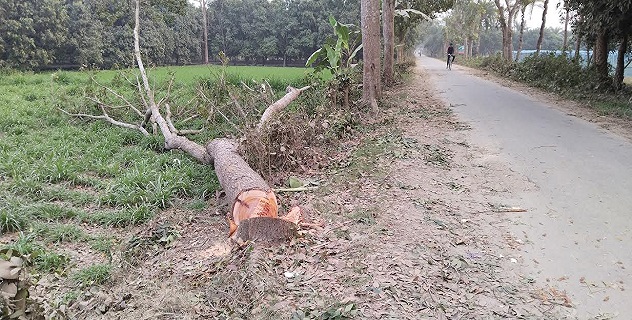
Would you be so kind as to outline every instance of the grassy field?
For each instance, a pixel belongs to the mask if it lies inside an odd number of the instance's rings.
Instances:
[[[279,81],[289,83],[293,81],[304,77],[313,71],[313,69],[307,68],[285,67],[287,68],[277,67],[255,66],[227,66],[226,71],[230,76],[242,79],[246,81],[251,80],[261,81],[265,79],[269,81],[277,82]],[[168,78],[172,73],[181,84],[192,84],[201,79],[215,76],[221,72],[222,66],[216,65],[196,65],[192,66],[166,67],[149,68],[148,72],[150,77],[157,80],[163,80]],[[98,72],[97,77],[100,81],[110,81],[119,73],[116,71],[109,70]]]
[[[71,109],[87,101],[83,98],[91,72],[56,72],[39,74],[12,73],[0,78],[0,229],[2,249],[10,249],[22,255],[32,255],[31,271],[39,273],[56,273],[80,287],[107,281],[114,267],[110,259],[125,237],[127,228],[144,223],[165,209],[175,206],[189,210],[203,210],[219,186],[211,167],[199,164],[181,152],[163,150],[161,138],[143,136],[138,132],[113,126],[102,121],[71,118],[59,111],[57,107]],[[216,77],[219,67],[189,66],[183,67],[158,68],[150,71],[156,80],[165,80],[171,72],[175,75],[174,91],[181,94],[180,100],[185,101],[191,97],[195,80]],[[299,81],[308,70],[299,68],[229,67],[227,72],[237,74],[242,79],[266,80],[285,86]],[[118,76],[113,70],[96,74],[100,82],[114,85]],[[72,251],[94,256],[88,264],[78,261]],[[197,138],[203,141],[222,133],[213,130]]]

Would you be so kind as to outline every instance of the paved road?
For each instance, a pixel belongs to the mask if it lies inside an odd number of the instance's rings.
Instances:
[[[459,117],[471,125],[474,142],[487,148],[509,164],[510,168],[525,176],[538,186],[534,190],[522,191],[515,195],[514,203],[529,209],[528,213],[515,215],[515,234],[526,234],[527,244],[521,247],[525,268],[536,281],[537,287],[551,287],[566,290],[575,308],[568,310],[578,319],[601,317],[619,319],[632,319],[632,144],[627,140],[586,121],[565,114],[524,94],[468,74],[458,66],[454,66],[452,71],[445,70],[445,62],[421,56],[419,62],[432,76],[444,100],[451,105]]]

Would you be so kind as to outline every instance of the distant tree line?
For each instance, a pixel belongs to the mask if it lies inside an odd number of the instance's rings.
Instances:
[[[49,68],[78,67],[106,69],[126,67],[134,65],[132,53],[133,5],[132,1],[110,0],[0,0],[0,67],[35,70]],[[254,64],[304,62],[324,41],[332,31],[328,21],[330,14],[343,23],[359,24],[359,0],[216,0],[207,2],[209,57],[216,57],[221,50],[232,61]],[[142,53],[150,65],[179,65],[203,62],[203,28],[201,8],[185,0],[151,0],[142,12],[141,19],[143,30],[141,37]]]

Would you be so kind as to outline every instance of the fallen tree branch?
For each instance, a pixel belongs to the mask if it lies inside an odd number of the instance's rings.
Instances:
[[[110,88],[101,84],[93,77],[92,76],[92,81],[98,85],[99,86],[103,88],[107,91],[121,100],[125,102],[126,105],[137,113],[138,115],[142,117],[143,115],[141,111],[139,110],[123,96],[118,93]]]
[[[97,119],[104,120],[116,126],[132,129],[139,130],[143,135],[147,136],[151,135],[143,127],[136,125],[115,120],[108,115],[103,107],[101,108],[104,114],[99,116],[95,115],[79,113],[72,113],[68,112],[64,109],[58,108],[61,112],[69,116],[83,118]]]
[[[304,91],[310,88],[310,85],[302,88],[298,89],[292,87],[288,87],[286,95],[271,105],[266,109],[261,117],[259,122],[257,126],[257,131],[260,131],[265,124],[273,117],[273,115],[283,110]]]

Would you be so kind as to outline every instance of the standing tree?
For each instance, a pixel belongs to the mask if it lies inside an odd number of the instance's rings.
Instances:
[[[507,60],[511,62],[513,53],[513,22],[515,18],[515,15],[520,8],[523,3],[519,0],[505,0],[504,5],[498,0],[494,0],[498,13],[502,33],[502,37],[503,57]]]
[[[568,50],[568,26],[570,19],[570,11],[567,4],[567,1],[564,1],[564,10],[565,14],[564,23],[564,35],[563,42],[562,51],[565,52]]]
[[[203,58],[204,64],[209,64],[208,45],[208,18],[206,2],[205,0],[200,0],[202,15],[202,22],[203,40],[202,38],[203,44]]]
[[[370,106],[373,111],[377,111],[378,107],[377,103],[381,95],[380,60],[381,56],[380,43],[380,19],[379,0],[361,0],[361,21],[363,48],[363,100],[366,105]]]
[[[536,46],[536,54],[537,56],[540,52],[542,46],[542,42],[544,37],[544,31],[546,24],[546,15],[548,10],[548,6],[549,0],[544,0],[542,17],[542,21],[540,29],[539,37]]]
[[[521,22],[519,32],[518,48],[516,53],[516,57],[515,60],[519,62],[523,44],[524,33],[525,23],[525,12],[528,6],[530,5],[532,9],[535,4],[535,0],[523,0],[522,6],[520,11],[521,13]]]
[[[585,37],[586,43],[594,39],[594,48],[593,52],[595,68],[600,77],[598,85],[603,86],[614,82],[615,87],[621,87],[622,77],[618,74],[614,77],[613,82],[607,81],[609,77],[609,71],[608,56],[610,41],[614,39],[620,40],[619,45],[623,44],[632,31],[632,0],[611,1],[591,0],[568,0],[568,5],[571,10],[574,10],[579,18],[574,21],[575,29],[580,31]],[[627,51],[627,47],[619,50],[621,56]],[[621,65],[620,73],[623,72],[623,65]]]
[[[19,68],[32,69],[37,69],[54,61],[54,55],[67,36],[66,23],[64,22],[68,19],[66,9],[61,0],[46,0],[38,1],[37,5],[31,1],[15,0],[0,0],[0,65]]]
[[[395,0],[382,0],[382,9],[383,15],[382,20],[383,26],[382,28],[384,48],[384,62],[383,81],[386,86],[391,86],[393,83],[394,55],[394,27],[395,5]]]
[[[411,39],[410,34],[414,29],[424,21],[434,18],[436,13],[443,12],[453,7],[455,0],[439,0],[435,1],[417,0],[398,0],[395,4],[395,29],[396,53],[397,59],[402,59],[405,48],[412,46],[417,39]]]

